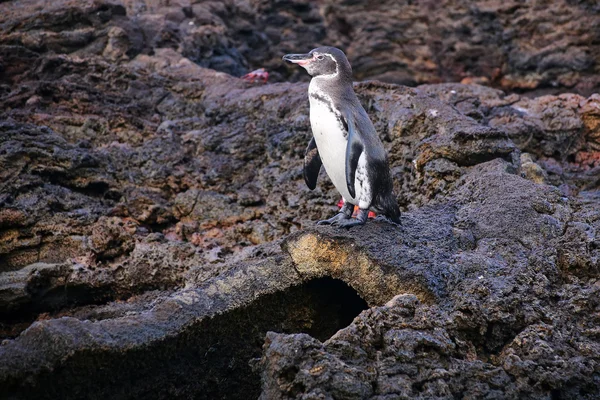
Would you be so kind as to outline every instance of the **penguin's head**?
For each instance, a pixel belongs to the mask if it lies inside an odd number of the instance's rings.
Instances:
[[[306,69],[309,74],[313,77],[326,77],[346,79],[351,80],[352,74],[351,67],[345,55],[340,49],[333,47],[319,47],[306,54],[288,54],[283,56],[283,60],[297,64]]]

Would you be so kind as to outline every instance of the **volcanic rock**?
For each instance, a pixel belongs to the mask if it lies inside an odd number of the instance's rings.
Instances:
[[[262,398],[266,399],[311,398],[596,398],[600,392],[599,336],[600,122],[597,70],[598,7],[591,3],[555,2],[550,4],[449,1],[427,5],[322,1],[248,2],[108,0],[78,2],[29,0],[0,2],[0,339],[0,398]],[[402,210],[401,227],[377,221],[347,231],[313,225],[315,221],[335,214],[339,195],[323,171],[315,191],[308,191],[302,179],[302,155],[310,137],[306,84],[297,72],[280,63],[284,52],[308,51],[307,45],[332,44],[345,47],[359,79],[380,79],[355,84],[355,90],[374,123],[388,153],[396,193]],[[235,77],[265,66],[276,83],[250,83]],[[435,83],[411,88],[391,83]]]

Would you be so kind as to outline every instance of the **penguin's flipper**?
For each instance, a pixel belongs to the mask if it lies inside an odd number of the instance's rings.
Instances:
[[[355,121],[350,113],[346,113],[345,117],[345,121],[348,128],[348,140],[346,152],[345,169],[347,187],[350,195],[354,198],[355,196],[355,181],[356,171],[359,159],[364,150],[364,146],[356,129]]]
[[[314,137],[313,137],[309,143],[305,153],[304,164],[304,179],[307,185],[310,190],[314,190],[316,186],[318,176],[322,163]]]

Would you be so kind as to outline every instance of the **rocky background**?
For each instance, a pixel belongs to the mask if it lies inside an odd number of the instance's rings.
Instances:
[[[356,1],[53,1],[0,1],[0,398],[152,398],[374,399],[453,398],[596,399],[600,393],[600,98],[600,8],[594,1],[519,2],[515,1],[360,2]],[[308,191],[302,179],[302,156],[310,136],[306,75],[280,63],[282,53],[306,51],[323,43],[344,48],[355,70],[356,90],[388,149],[397,197],[403,211],[401,228],[377,222],[347,231],[315,226],[314,221],[334,214],[339,196],[323,172],[316,191]],[[238,77],[261,66],[270,72],[269,84],[251,83]]]

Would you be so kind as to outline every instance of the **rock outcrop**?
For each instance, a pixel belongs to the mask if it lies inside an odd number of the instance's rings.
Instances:
[[[346,50],[358,80],[373,79],[413,86],[420,84],[447,82],[481,83],[506,90],[542,93],[559,93],[566,90],[588,96],[600,89],[600,33],[597,28],[600,17],[600,9],[594,1],[573,2],[566,0],[547,2],[445,0],[436,2],[386,1],[376,3],[338,0],[243,1],[139,0],[53,1],[25,0],[0,3],[2,30],[0,44],[14,47],[3,49],[3,53],[19,53],[23,63],[35,53],[56,52],[82,57],[101,56],[111,62],[121,62],[141,54],[152,54],[156,48],[170,48],[202,66],[239,76],[261,67],[267,68],[275,81],[307,79],[301,72],[285,68],[281,63],[281,54],[305,51],[320,44],[338,46]],[[20,68],[11,61],[0,68],[11,73],[19,72]]]
[[[558,189],[522,179],[506,162],[497,160],[479,165],[462,178],[451,207],[419,210],[427,216],[405,214],[403,232],[396,237],[389,231],[374,234],[353,233],[360,256],[393,270],[405,285],[395,293],[401,293],[385,304],[362,312],[349,326],[323,342],[304,334],[269,333],[261,362],[264,399],[327,398],[357,399],[418,398],[546,398],[551,396],[592,399],[598,395],[598,368],[600,344],[595,327],[598,323],[598,251],[590,240],[582,247],[580,232],[585,230],[593,241],[599,218],[588,219],[599,204],[578,205],[586,209],[583,220]],[[573,275],[573,260],[564,256],[582,248],[588,265]],[[300,261],[310,264],[323,259],[318,251]],[[349,260],[343,273],[351,274],[359,269]],[[416,277],[405,274],[406,268],[413,273],[422,268]],[[368,279],[380,288],[386,286]],[[345,243],[336,237],[334,244]]]
[[[366,9],[360,2],[58,1],[51,4],[30,0],[0,2],[0,341],[0,398],[262,398],[266,399],[335,398],[596,398],[600,390],[599,279],[600,271],[600,98],[597,91],[597,7],[590,3],[556,2],[550,5],[446,2],[431,4],[427,10],[412,4],[387,3]],[[472,84],[438,83],[413,88],[377,81],[357,83],[355,89],[380,134],[389,155],[396,194],[403,211],[401,227],[371,221],[361,229],[342,230],[315,226],[313,221],[334,214],[339,196],[323,172],[314,193],[305,188],[301,172],[303,153],[310,136],[306,82],[253,84],[234,77],[266,65],[274,81],[300,79],[278,61],[281,53],[302,49],[307,42],[345,46],[359,76],[412,84],[464,79]],[[500,91],[474,82],[521,91],[560,91],[567,87],[578,93],[535,96]],[[526,38],[520,33],[533,29],[536,35]]]

